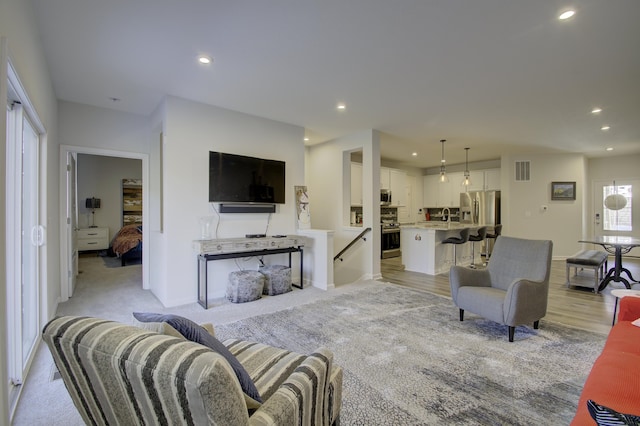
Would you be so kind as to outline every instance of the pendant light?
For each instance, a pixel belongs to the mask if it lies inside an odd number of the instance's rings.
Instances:
[[[445,160],[444,153],[444,143],[447,141],[443,139],[444,140],[440,140],[441,144],[441,160],[440,173],[439,182],[441,183],[445,183],[449,182],[449,178],[446,174]]]
[[[607,209],[616,211],[622,209],[626,206],[627,202],[626,197],[621,194],[618,194],[616,185],[614,179],[613,183],[614,193],[607,196],[604,201],[604,205]]]
[[[466,154],[465,166],[464,177],[462,183],[463,186],[470,186],[472,183],[470,177],[470,175],[468,165],[468,152],[470,148],[466,147],[468,148],[465,148]]]

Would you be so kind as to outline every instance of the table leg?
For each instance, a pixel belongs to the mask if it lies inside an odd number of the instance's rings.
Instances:
[[[625,272],[630,279],[630,280],[634,282],[638,282],[631,274],[631,272],[627,269],[623,267],[621,267],[621,272]]]
[[[603,279],[598,289],[598,292],[602,292],[606,287],[609,283],[610,281],[614,280],[614,276],[613,275],[615,271],[614,268],[613,268],[608,271],[606,275]]]
[[[300,284],[298,285],[292,283],[292,286],[303,290],[303,249],[299,247],[298,251],[300,258]],[[291,268],[291,253],[289,253],[289,265]]]
[[[614,311],[612,321],[612,326],[615,325],[616,316],[618,304],[619,298],[617,297],[615,298]]]
[[[613,268],[609,270],[606,276],[602,282],[599,288],[600,293],[611,281],[618,282],[622,282],[627,289],[631,289],[630,283],[624,278],[620,275],[622,271],[626,271],[626,269],[622,267],[622,247],[615,247],[615,264]]]
[[[207,259],[203,256],[198,256],[198,302],[204,309],[208,309],[208,282]]]

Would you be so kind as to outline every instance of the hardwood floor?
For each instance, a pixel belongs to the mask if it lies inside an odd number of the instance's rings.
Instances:
[[[552,265],[547,314],[541,322],[541,327],[545,326],[543,321],[550,321],[587,330],[606,334],[610,331],[614,307],[615,297],[611,295],[611,290],[617,288],[624,288],[622,284],[614,283],[610,284],[601,294],[594,294],[589,288],[572,286],[568,288],[566,283],[565,260],[553,260]],[[448,274],[443,274],[432,276],[420,273],[405,271],[400,257],[381,260],[381,272],[385,281],[414,289],[426,291],[440,295],[450,297]],[[636,280],[640,278],[640,259],[634,258],[624,258],[623,263],[625,268],[629,269]],[[571,277],[572,282],[577,281],[589,283],[593,282],[593,274],[591,270],[583,270],[578,277]],[[614,259],[609,257],[609,267],[614,266]],[[632,288],[640,290],[640,284],[635,284]]]

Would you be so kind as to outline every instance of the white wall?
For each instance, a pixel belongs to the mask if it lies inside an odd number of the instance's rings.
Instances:
[[[376,130],[363,132],[313,146],[308,149],[307,163],[308,189],[310,199],[312,228],[334,230],[334,253],[338,253],[366,227],[371,227],[373,231],[366,236],[366,241],[361,241],[346,253],[343,262],[335,261],[334,278],[335,284],[342,284],[364,278],[376,278],[380,276],[380,210],[379,206],[380,176],[380,161],[379,134]],[[350,172],[348,152],[363,151],[363,227],[349,227],[350,200],[349,195],[350,181],[348,176]]]
[[[586,203],[585,194],[589,190],[586,175],[586,161],[583,155],[570,154],[544,155],[538,154],[523,154],[519,155],[505,155],[502,159],[502,209],[503,235],[533,239],[547,239],[553,241],[553,258],[561,258],[569,256],[577,252],[581,246],[578,242],[582,237]],[[576,200],[568,201],[551,201],[551,181],[576,181]],[[531,180],[527,182],[516,182],[514,176],[515,161],[531,161]],[[545,211],[542,206],[548,206]]]
[[[91,209],[85,208],[85,199],[93,197],[101,199],[101,208],[95,210],[95,226],[109,227],[109,240],[115,235],[122,226],[122,212],[123,208],[122,193],[122,179],[142,179],[142,160],[85,154],[79,154],[77,161],[77,173],[78,183],[77,187],[78,199],[78,223],[80,228],[89,227],[91,220]]]
[[[46,183],[43,206],[44,222],[46,229],[45,245],[42,253],[43,269],[42,280],[44,287],[41,302],[41,326],[53,313],[59,296],[58,279],[60,273],[58,251],[59,242],[58,221],[57,149],[57,115],[55,95],[50,81],[34,14],[30,2],[22,0],[1,0],[0,5],[0,97],[6,100],[7,65],[9,58],[15,68],[27,93],[46,131],[43,137],[43,163],[41,167],[44,173],[42,181]],[[6,330],[2,328],[0,337],[0,383],[8,384],[6,368]],[[3,385],[0,389],[0,424],[8,424],[7,387]],[[6,244],[4,226],[0,233],[0,275],[5,276],[5,250]],[[0,139],[3,147],[0,161],[5,165],[6,139],[6,113],[0,121]],[[5,194],[6,180],[4,174],[0,178],[1,211],[0,216],[5,224]],[[4,284],[0,290],[0,306],[6,306],[6,280],[2,280]]]
[[[295,210],[294,185],[304,185],[304,128],[168,96],[164,106],[164,179],[163,183],[164,205],[164,225],[162,234],[156,235],[158,243],[156,265],[162,272],[157,275],[163,282],[157,284],[157,297],[168,307],[195,301],[197,285],[196,256],[191,243],[200,236],[199,218],[214,216],[217,226],[217,238],[240,237],[250,233],[290,234],[295,232]],[[224,214],[217,216],[208,200],[208,186],[209,150],[286,161],[286,203],[278,206],[275,214]],[[258,265],[256,259],[244,263],[241,258],[237,263],[232,260],[209,262],[210,278],[210,297],[223,296],[228,273],[241,267],[255,269]],[[279,256],[268,256],[264,262],[277,262]]]
[[[150,149],[151,121],[149,117],[103,108],[70,102],[60,101],[58,105],[60,126],[59,133],[60,144],[65,145],[78,146],[127,152],[148,154]]]
[[[150,161],[149,172],[149,224],[145,225],[145,233],[148,237],[148,247],[150,262],[154,263],[154,267],[149,269],[149,288],[157,297],[161,299],[160,295],[167,293],[164,284],[164,269],[157,266],[153,259],[167,259],[167,243],[163,233],[164,209],[163,176],[162,178],[164,159],[161,155],[164,144],[163,135],[165,131],[164,122],[166,114],[166,100],[163,100],[151,115]]]

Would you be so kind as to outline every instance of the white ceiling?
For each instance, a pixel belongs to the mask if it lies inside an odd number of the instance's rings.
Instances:
[[[440,165],[440,139],[448,139],[445,148],[447,164],[464,163],[464,147],[470,147],[469,162],[499,158],[501,153],[537,151],[585,153],[588,157],[640,153],[640,0],[347,0],[236,0],[33,0],[53,84],[58,99],[149,115],[168,94],[304,127],[312,144],[371,128],[383,132],[383,158],[425,168]],[[568,21],[558,21],[557,14],[571,6],[578,13]],[[215,62],[204,67],[195,60],[200,53],[211,56]],[[343,101],[348,110],[339,113],[334,106]],[[604,111],[596,116],[589,112],[597,105]],[[610,131],[599,130],[604,123],[612,126]],[[611,154],[604,151],[609,145],[615,149]]]

